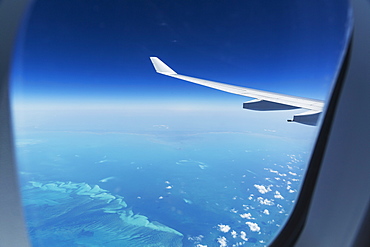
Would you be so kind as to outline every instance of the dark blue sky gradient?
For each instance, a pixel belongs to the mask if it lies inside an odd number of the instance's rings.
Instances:
[[[75,99],[117,102],[145,100],[153,104],[157,101],[182,101],[203,102],[209,100],[215,102],[237,101],[241,103],[247,99],[155,74],[149,59],[150,56],[158,56],[179,73],[207,79],[265,90],[313,98],[324,98],[332,80],[343,48],[345,44],[348,24],[348,5],[346,1],[298,1],[294,0],[272,1],[263,0],[235,1],[147,1],[55,0],[38,0],[34,5],[24,32],[20,37],[15,59],[13,74],[15,98],[20,97],[33,100],[71,100]]]

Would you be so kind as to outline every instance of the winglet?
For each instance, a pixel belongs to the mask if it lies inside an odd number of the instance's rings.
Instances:
[[[166,75],[171,75],[178,74],[174,71],[168,66],[158,58],[156,57],[150,57],[150,59],[157,73],[163,74]]]

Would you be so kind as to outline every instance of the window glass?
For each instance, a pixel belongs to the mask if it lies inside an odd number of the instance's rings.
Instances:
[[[347,1],[234,1],[103,1],[99,0],[61,1],[38,0],[33,4],[18,40],[12,75],[12,101],[17,157],[24,209],[32,246],[265,246],[272,240],[287,220],[297,198],[319,127],[286,121],[307,110],[256,111],[243,109],[243,103],[252,99],[212,89],[156,73],[149,57],[158,57],[178,73],[249,88],[326,101],[348,41],[351,19]]]

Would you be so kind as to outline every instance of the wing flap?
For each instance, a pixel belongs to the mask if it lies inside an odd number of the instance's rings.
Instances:
[[[281,110],[285,110],[298,109],[298,107],[290,106],[292,105],[287,105],[279,103],[268,101],[256,99],[243,103],[243,108],[245,109],[261,111],[268,111]]]
[[[297,122],[302,124],[311,125],[313,126],[316,125],[321,113],[321,111],[318,111],[310,110],[296,115],[294,115],[293,120],[287,120],[290,122]]]

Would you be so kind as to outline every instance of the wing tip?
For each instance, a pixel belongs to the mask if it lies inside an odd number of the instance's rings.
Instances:
[[[173,75],[178,74],[167,65],[157,57],[153,57],[155,56],[151,57],[150,58],[150,59],[157,73],[163,74],[166,75]]]

